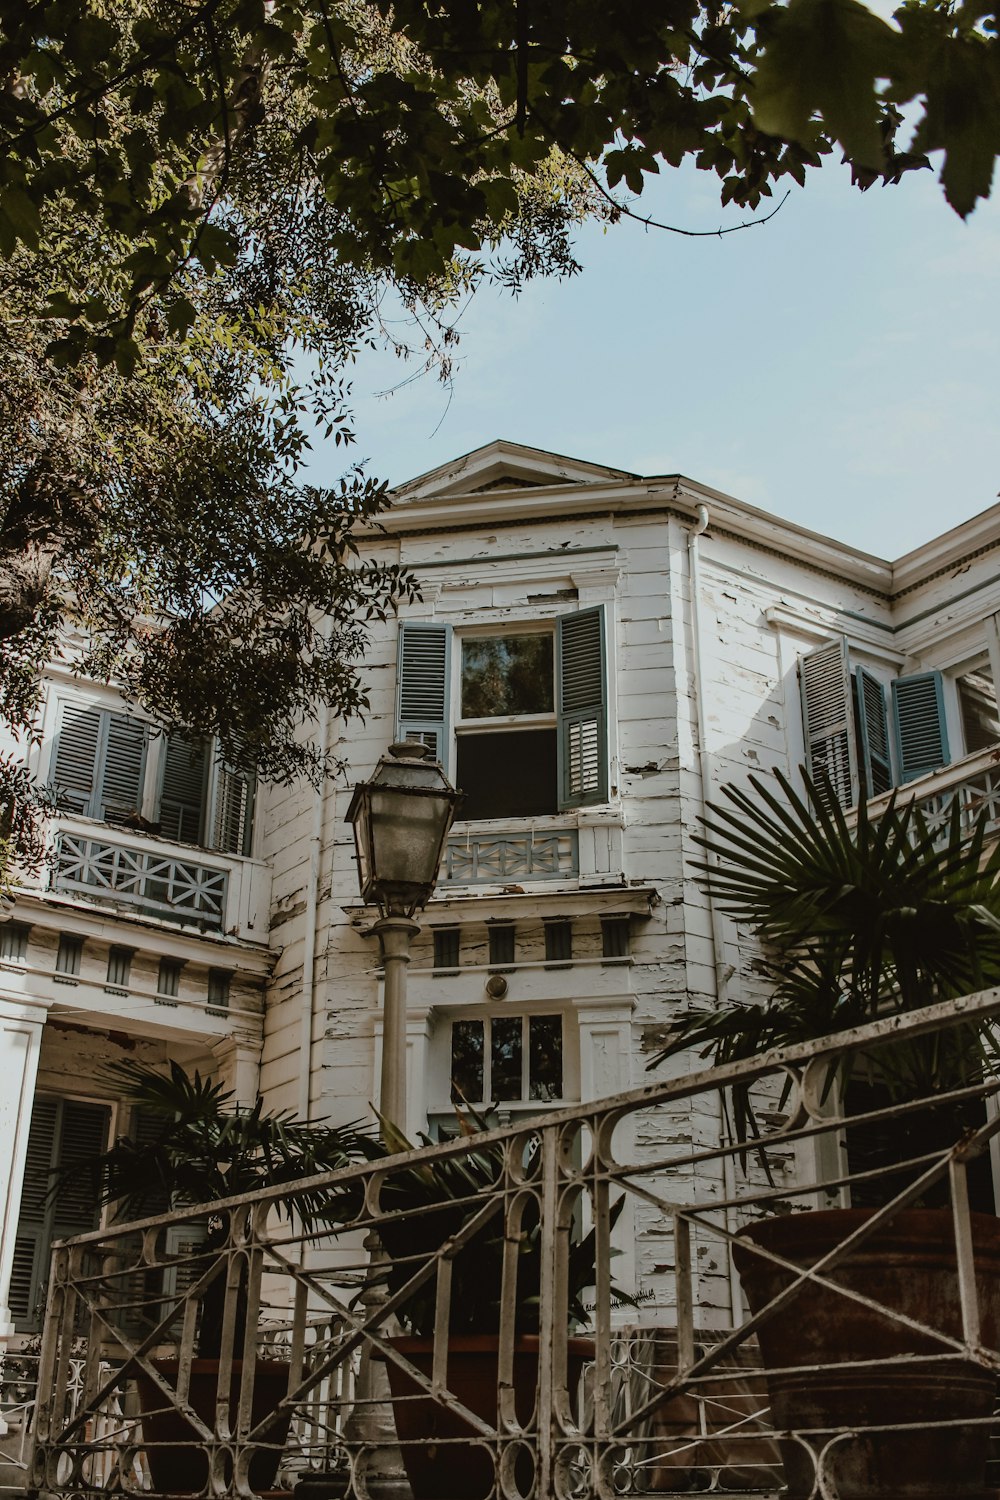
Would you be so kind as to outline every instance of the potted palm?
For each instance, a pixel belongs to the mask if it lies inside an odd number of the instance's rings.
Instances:
[[[89,1164],[100,1200],[113,1206],[114,1219],[126,1223],[178,1208],[205,1204],[279,1184],[292,1186],[311,1176],[346,1165],[361,1156],[364,1137],[356,1128],[298,1121],[286,1113],[264,1113],[260,1100],[251,1108],[235,1108],[233,1094],[217,1083],[171,1062],[168,1074],[130,1061],[107,1070],[118,1095],[132,1106],[133,1131]],[[189,1402],[210,1428],[214,1427],[226,1288],[226,1262],[219,1254],[228,1237],[223,1217],[206,1213],[201,1224],[191,1224],[197,1247],[189,1267],[198,1279],[217,1262],[217,1271],[200,1298],[195,1354],[190,1373]],[[209,1478],[204,1450],[189,1443],[193,1428],[174,1407],[164,1408],[163,1392],[143,1370],[136,1376],[153,1491],[174,1494],[200,1493]],[[253,1378],[253,1425],[277,1407],[288,1386],[288,1365],[282,1360],[257,1358]],[[249,1483],[258,1492],[273,1485],[289,1423],[276,1421],[267,1443],[252,1458]],[[278,1212],[294,1213],[307,1231],[312,1223],[326,1218],[324,1193],[297,1193],[276,1203]],[[233,1349],[242,1349],[247,1319],[246,1270],[237,1292]],[[151,1362],[167,1383],[176,1384],[180,1364],[177,1358],[156,1358]],[[242,1360],[234,1360],[229,1408],[235,1413],[243,1372]],[[144,1289],[160,1317],[163,1291]]]
[[[764,944],[772,991],[764,1005],[730,1003],[711,1013],[684,1013],[656,1061],[690,1047],[724,1065],[1000,983],[1000,849],[985,855],[985,817],[964,827],[957,802],[945,826],[932,830],[912,806],[890,802],[876,824],[861,803],[853,826],[827,789],[807,781],[804,797],[778,772],[775,788],[753,778],[750,792],[730,787],[706,820],[700,881],[722,908],[752,927]],[[942,1360],[942,1343],[902,1323],[892,1312],[962,1340],[954,1229],[944,1184],[893,1215],[835,1264],[829,1278],[891,1311],[882,1314],[834,1291],[806,1283],[758,1328],[777,1427],[816,1433],[819,1448],[834,1430],[854,1430],[834,1443],[826,1459],[840,1500],[880,1497],[982,1497],[996,1378],[991,1369],[958,1356]],[[981,1119],[982,1103],[948,1097],[996,1072],[998,1032],[992,1020],[881,1047],[853,1061],[831,1060],[826,1083],[850,1109],[851,1094],[925,1106],[896,1114],[864,1167],[878,1165],[888,1173],[881,1203],[915,1183],[930,1157],[951,1147]],[[786,1215],[755,1222],[740,1233],[732,1250],[749,1305],[755,1313],[794,1284],[795,1268],[813,1266],[866,1222],[881,1200],[869,1187],[864,1206]],[[1000,1226],[993,1212],[972,1214],[983,1345],[996,1349],[1000,1340]],[[815,1465],[798,1441],[785,1446],[786,1475],[792,1500],[814,1494]],[[756,1134],[752,1102],[745,1087],[731,1098],[735,1133],[746,1142]],[[847,1127],[848,1156],[871,1145]],[[905,1433],[867,1431],[909,1423]]]
[[[379,1199],[385,1217],[378,1228],[385,1260],[375,1275],[391,1296],[402,1291],[418,1269],[479,1212],[503,1176],[504,1143],[488,1140],[462,1154],[429,1163],[412,1163],[389,1171]],[[468,1409],[493,1426],[501,1426],[498,1404],[499,1353],[504,1249],[507,1227],[502,1209],[467,1240],[452,1260],[448,1334],[447,1385]],[[414,1500],[484,1500],[495,1488],[494,1462],[482,1445],[468,1440],[473,1432],[468,1423],[445,1404],[432,1399],[401,1365],[386,1361],[398,1438]],[[539,1361],[539,1301],[541,1277],[541,1233],[533,1197],[516,1230],[516,1291],[510,1311],[515,1337],[513,1361],[514,1410],[518,1424],[527,1427],[535,1404]],[[389,1341],[427,1379],[432,1375],[437,1283],[432,1277],[399,1306],[398,1316],[402,1331]],[[595,1282],[595,1236],[593,1231],[571,1241],[567,1254],[567,1327],[584,1327],[588,1319],[581,1295]],[[576,1390],[585,1361],[593,1357],[592,1339],[570,1332],[567,1343],[567,1389]],[[416,1149],[392,1123],[384,1120],[378,1151],[390,1155]],[[515,1479],[522,1494],[531,1489],[531,1461],[525,1449],[516,1456]],[[472,1112],[461,1120],[463,1132],[474,1135],[488,1123]],[[625,1304],[633,1300],[615,1287],[615,1296]],[[620,1201],[612,1211],[612,1225],[621,1211]],[[530,1184],[532,1169],[527,1164],[524,1178]]]

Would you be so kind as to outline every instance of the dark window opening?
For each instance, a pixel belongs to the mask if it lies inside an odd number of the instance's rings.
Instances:
[[[460,814],[463,820],[551,815],[558,811],[557,762],[557,738],[555,729],[543,729],[462,734],[457,737],[456,783],[464,796]]]
[[[26,960],[28,938],[30,930],[28,925],[17,922],[8,922],[0,926],[0,959],[15,962],[22,962]]]
[[[157,985],[157,998],[160,1003],[176,1004],[179,993],[180,976],[183,965],[181,961],[164,958],[160,960]]]
[[[998,714],[997,699],[989,667],[983,667],[976,671],[958,679],[958,691],[965,749],[967,755],[995,745],[1000,738],[1000,718]]]
[[[435,970],[447,970],[458,969],[460,962],[460,929],[456,928],[434,928],[433,933],[433,966]]]
[[[133,950],[123,947],[114,946],[109,951],[106,984],[114,988],[122,989],[127,987],[129,983]]]
[[[74,978],[80,973],[83,944],[83,939],[73,934],[60,934],[55,966],[56,973],[69,978]]]
[[[601,919],[602,943],[602,953],[604,958],[618,958],[627,956],[630,951],[630,921],[628,917],[615,916]]]
[[[513,923],[495,923],[488,926],[489,960],[491,965],[509,965],[515,962],[515,928]]]
[[[568,919],[549,920],[544,924],[545,942],[545,956],[547,962],[569,962],[572,957],[572,924]]]
[[[207,995],[208,1009],[212,1011],[224,1011],[228,1009],[230,1002],[231,975],[229,971],[214,968],[209,970]]]

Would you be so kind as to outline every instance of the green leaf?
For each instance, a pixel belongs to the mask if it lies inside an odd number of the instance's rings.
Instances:
[[[852,161],[875,169],[883,164],[883,145],[876,80],[890,75],[899,34],[856,0],[792,0],[786,9],[769,12],[765,48],[752,89],[753,119],[760,130],[783,139],[811,145],[816,135],[815,120],[818,115]]]
[[[37,249],[42,228],[38,207],[27,193],[20,187],[12,186],[5,189],[0,200],[0,213],[10,227],[15,237],[20,240],[30,249]]]

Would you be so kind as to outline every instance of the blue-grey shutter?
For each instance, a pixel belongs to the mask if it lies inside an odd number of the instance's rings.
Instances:
[[[901,782],[906,782],[945,766],[949,760],[942,678],[939,672],[933,671],[895,679],[892,684],[893,721]]]
[[[203,813],[208,764],[207,746],[205,741],[192,743],[177,736],[169,736],[164,749],[163,769],[158,818],[163,836],[183,842],[201,843],[203,835]]]
[[[95,794],[96,772],[103,714],[96,708],[64,704],[56,737],[50,780],[63,805],[86,816],[97,816]]]
[[[100,757],[99,787],[96,798],[98,815],[111,819],[136,813],[141,810],[147,739],[147,725],[127,714],[107,713],[104,718],[103,752]]]
[[[856,698],[862,778],[866,797],[875,797],[887,791],[893,786],[888,718],[885,690],[881,681],[860,665],[855,670]]]
[[[557,629],[557,693],[559,806],[563,809],[607,801],[608,796],[607,673],[604,608],[599,607],[559,617]]]
[[[804,734],[809,775],[821,790],[828,782],[838,803],[845,808],[855,804],[858,793],[858,776],[852,708],[852,697],[849,658],[846,637],[838,637],[798,659]]]
[[[398,739],[413,739],[428,745],[437,759],[448,766],[449,748],[451,629],[448,625],[415,623],[405,623],[400,626],[398,649],[396,734]]]

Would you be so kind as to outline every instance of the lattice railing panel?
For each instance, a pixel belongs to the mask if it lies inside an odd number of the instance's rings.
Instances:
[[[58,835],[51,883],[54,890],[78,892],[93,900],[126,904],[148,914],[183,922],[195,922],[208,929],[224,926],[229,872],[191,860],[105,840],[63,832]]]

